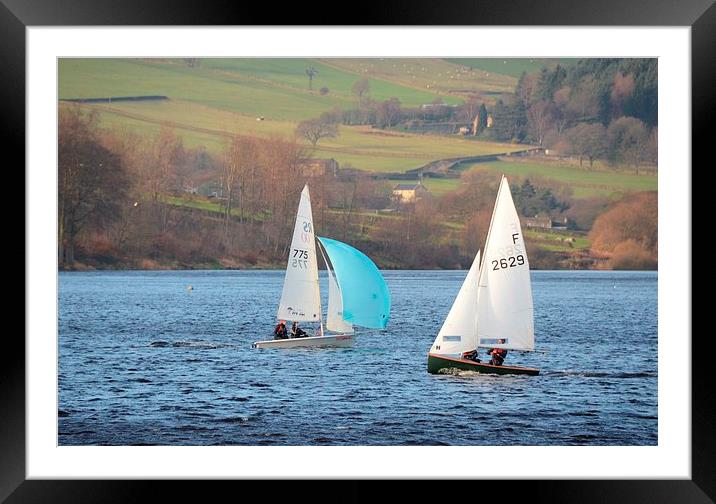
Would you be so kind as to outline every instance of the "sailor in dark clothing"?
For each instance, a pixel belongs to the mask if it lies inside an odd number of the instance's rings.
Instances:
[[[284,320],[281,320],[277,325],[274,330],[274,338],[275,340],[282,339],[287,339],[288,337],[286,326]]]
[[[463,352],[461,357],[464,359],[471,360],[475,362],[481,362],[481,361],[478,357],[477,350],[472,350],[467,352]]]
[[[493,348],[488,351],[488,355],[491,355],[491,359],[490,364],[497,366],[501,366],[505,359],[507,354],[507,350],[497,348]],[[497,343],[501,344],[505,343],[505,339],[498,339]]]
[[[300,328],[299,329],[298,324],[295,320],[292,325],[291,336],[291,338],[297,338],[308,337],[308,334]]]

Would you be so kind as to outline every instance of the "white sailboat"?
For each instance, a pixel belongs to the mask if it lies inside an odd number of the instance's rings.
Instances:
[[[318,322],[317,335],[307,337],[258,341],[251,345],[255,348],[331,347],[347,347],[354,343],[354,325],[383,330],[389,321],[390,307],[390,294],[382,276],[373,262],[359,250],[339,241],[315,236],[314,231],[309,190],[306,184],[301,194],[282,293],[277,314],[278,320],[304,322]],[[316,238],[327,269],[328,279],[328,307],[325,328],[335,334],[325,334],[320,292],[316,248]]]
[[[482,262],[478,252],[450,311],[428,354],[428,371],[433,374],[452,368],[495,374],[522,374],[535,375],[539,373],[539,369],[515,366],[495,365],[463,358],[464,353],[482,348],[524,351],[534,351],[535,347],[532,294],[528,259],[520,224],[506,177],[502,176],[483,254]]]

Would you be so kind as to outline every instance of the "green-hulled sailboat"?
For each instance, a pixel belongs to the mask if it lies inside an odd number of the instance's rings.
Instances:
[[[533,311],[529,264],[520,224],[506,177],[502,176],[482,258],[479,250],[447,317],[428,354],[428,373],[443,373],[451,369],[465,370],[491,374],[517,374],[538,375],[540,369],[506,365],[495,365],[463,358],[465,353],[475,350],[496,348],[520,351],[535,351]]]

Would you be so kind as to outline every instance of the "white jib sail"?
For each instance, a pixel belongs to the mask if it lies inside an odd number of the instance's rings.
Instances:
[[[343,308],[342,295],[336,279],[328,264],[326,263],[329,284],[328,295],[328,304],[326,324],[327,329],[334,332],[345,333],[354,333],[353,325],[343,319]]]
[[[462,352],[473,350],[477,348],[477,320],[476,315],[478,291],[478,283],[480,259],[480,251],[478,251],[469,271],[441,329],[436,338],[431,349],[431,353],[438,354],[447,354],[459,356]]]
[[[477,319],[478,323],[478,346],[530,351],[534,349],[534,336],[533,305],[529,266],[525,245],[518,215],[510,191],[507,179],[503,176],[500,186],[485,246],[479,279]]]
[[[315,240],[309,191],[307,184],[302,191],[289,255],[283,290],[277,316],[280,319],[296,321],[316,321],[321,320],[321,308]]]

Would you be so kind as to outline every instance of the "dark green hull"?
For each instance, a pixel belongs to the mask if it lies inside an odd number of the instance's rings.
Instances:
[[[478,363],[473,361],[440,355],[428,354],[428,372],[434,374],[445,372],[441,370],[456,369],[470,371],[486,374],[498,374],[502,375],[507,374],[538,375],[540,369],[512,366],[497,366],[486,363]]]

